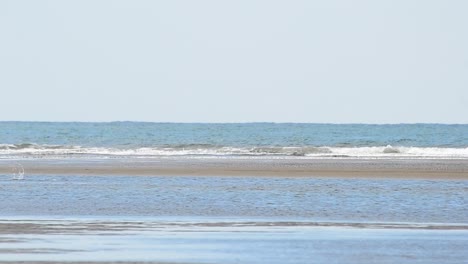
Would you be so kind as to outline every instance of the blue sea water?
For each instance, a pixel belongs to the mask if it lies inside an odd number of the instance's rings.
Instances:
[[[232,123],[220,124],[121,122],[100,123],[58,122],[0,122],[0,156],[25,155],[131,155],[157,156],[164,155],[226,155],[257,156],[261,155],[317,157],[327,156],[376,157],[385,156],[436,157],[468,158],[468,125],[422,124],[398,124],[382,125],[360,124],[309,124],[287,123]]]
[[[150,177],[120,176],[88,176],[60,175],[56,176],[44,175],[27,176],[24,181],[13,181],[9,175],[5,176],[0,175],[0,198],[0,216],[8,215],[39,216],[65,216],[128,217],[135,216],[158,217],[223,217],[245,219],[261,218],[287,221],[294,220],[372,222],[460,223],[468,223],[468,199],[466,195],[468,182],[463,180],[457,181],[378,179],[344,179],[277,177],[215,177],[211,176],[179,177],[170,176]]]
[[[14,172],[13,178],[11,173],[0,174],[0,261],[23,262],[51,261],[55,262],[80,261],[167,263],[439,263],[463,263],[467,258],[468,209],[467,180],[379,179],[354,179],[302,177],[154,176],[31,175]],[[376,157],[447,158],[468,159],[468,125],[411,124],[391,125],[276,124],[272,123],[232,124],[188,124],[123,122],[105,123],[68,123],[0,122],[0,159],[55,158],[143,157],[148,158],[163,156],[192,157],[285,157],[289,159],[327,157]]]

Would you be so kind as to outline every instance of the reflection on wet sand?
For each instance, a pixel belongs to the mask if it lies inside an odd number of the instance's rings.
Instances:
[[[397,263],[410,263],[416,259],[428,263],[438,263],[442,260],[456,263],[466,258],[465,250],[468,245],[468,225],[461,224],[379,223],[313,222],[281,221],[232,221],[213,219],[205,221],[187,222],[162,220],[118,221],[105,219],[99,220],[30,220],[11,219],[0,221],[0,256],[1,263],[27,263],[31,262],[50,263],[72,260],[82,263],[130,263],[252,263],[273,263],[324,263],[331,259],[348,263],[372,263],[376,260]]]

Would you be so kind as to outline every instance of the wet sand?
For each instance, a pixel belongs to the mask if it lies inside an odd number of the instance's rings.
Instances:
[[[413,263],[417,261],[428,263],[461,263],[465,257],[467,225],[444,225],[430,226],[397,223],[391,224],[289,222],[247,222],[211,221],[205,222],[155,221],[61,220],[0,220],[0,239],[0,263],[199,263],[329,263],[331,259],[336,263]]]
[[[180,263],[172,262],[136,262],[114,261],[110,262],[106,261],[98,261],[100,262],[92,261],[81,261],[77,262],[73,261],[62,261],[58,262],[54,261],[0,261],[0,263],[5,264],[56,264],[60,264],[64,263],[71,264],[178,264]]]
[[[164,220],[155,221],[143,218],[139,220],[128,221],[117,221],[104,218],[100,220],[20,220],[4,220],[0,219],[0,236],[11,235],[29,234],[40,235],[64,235],[95,234],[102,235],[111,232],[129,232],[155,230],[161,230],[183,232],[188,232],[196,230],[208,229],[215,232],[226,230],[253,229],[262,231],[272,228],[280,229],[285,228],[327,228],[378,229],[423,230],[468,231],[468,224],[433,223],[375,222],[322,222],[300,221],[270,221],[262,220],[262,221],[250,219],[242,221],[230,221],[213,218],[208,220],[200,218],[205,221],[182,221],[175,219],[170,221]],[[15,242],[14,237],[10,240],[0,240],[0,243],[11,242]]]
[[[287,158],[283,159],[263,158],[148,158],[138,159],[134,158],[88,159],[45,159],[35,158],[22,160],[0,160],[0,173],[5,174],[11,173],[14,167],[20,164],[24,167],[25,173],[29,175],[37,174],[60,175],[133,175],[137,176],[152,175],[221,176],[279,176],[320,177],[370,178],[447,179],[468,180],[468,160],[460,159],[357,159],[353,158],[301,159]]]

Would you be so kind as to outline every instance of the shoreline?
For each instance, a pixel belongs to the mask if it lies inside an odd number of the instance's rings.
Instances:
[[[462,159],[358,159],[354,158],[346,159],[296,159],[292,158],[278,159],[270,159],[266,158],[258,159],[196,158],[165,157],[163,158],[149,158],[141,159],[123,158],[101,159],[45,159],[0,160],[0,174],[11,175],[15,167],[22,166],[26,175],[94,175],[159,176],[246,176],[311,177],[359,178],[392,179],[468,180],[468,160]]]

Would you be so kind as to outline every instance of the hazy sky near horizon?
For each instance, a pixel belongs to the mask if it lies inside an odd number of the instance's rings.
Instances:
[[[174,122],[256,122],[398,123],[415,122],[448,123],[468,123],[468,1],[410,0],[369,1],[251,0],[223,1],[216,0],[126,1],[111,0],[43,1],[0,0],[0,120],[63,121],[113,121],[120,120]]]

